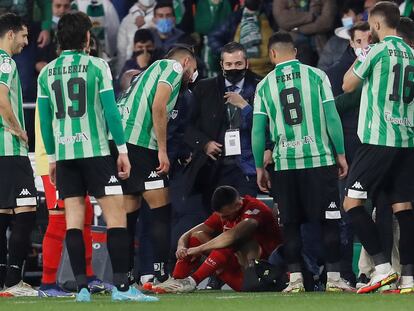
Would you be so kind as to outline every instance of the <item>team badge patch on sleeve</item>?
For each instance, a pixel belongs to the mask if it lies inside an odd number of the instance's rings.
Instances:
[[[176,73],[181,74],[183,71],[183,69],[180,63],[176,62],[173,65],[173,69]]]
[[[0,66],[0,71],[3,73],[7,74],[11,73],[12,69],[12,67],[10,63],[10,59],[6,59],[8,58],[4,59],[4,61]]]

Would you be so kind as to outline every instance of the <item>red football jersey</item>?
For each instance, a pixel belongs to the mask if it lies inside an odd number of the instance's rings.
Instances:
[[[239,212],[238,216],[233,221],[222,220],[218,213],[214,212],[204,223],[216,232],[221,233],[232,228],[244,219],[253,219],[257,221],[258,225],[253,237],[262,248],[262,258],[267,259],[275,248],[282,243],[282,236],[276,219],[271,209],[259,200],[249,196],[245,196],[243,199],[243,205]]]

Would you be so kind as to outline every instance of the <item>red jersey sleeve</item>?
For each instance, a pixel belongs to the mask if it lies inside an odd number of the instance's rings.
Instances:
[[[222,232],[223,230],[223,225],[220,217],[217,213],[213,213],[208,219],[204,221],[204,224],[211,228],[216,232]]]

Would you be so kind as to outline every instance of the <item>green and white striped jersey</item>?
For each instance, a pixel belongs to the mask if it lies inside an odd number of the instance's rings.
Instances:
[[[167,104],[167,115],[171,112],[177,100],[180,88],[183,71],[181,64],[174,60],[163,59],[155,62],[147,69],[136,78],[132,82],[130,87],[118,101],[118,106],[121,111],[126,140],[128,143],[140,146],[149,149],[158,150],[157,140],[153,126],[152,107],[157,87],[159,83],[166,83],[171,86],[172,92],[169,100]]]
[[[401,38],[393,36],[386,36],[383,41],[373,46],[364,62],[355,64],[354,73],[360,78],[364,80],[360,108],[358,128],[358,136],[362,142],[368,144],[395,147],[414,147],[414,52]]]
[[[274,70],[270,73],[258,84],[254,104],[254,114],[262,114],[268,117],[271,138],[275,145],[273,152],[273,156],[276,171],[296,169],[312,168],[331,165],[335,164],[333,153],[333,146],[330,141],[324,111],[324,105],[335,104],[329,80],[325,73],[318,69],[302,64],[297,60],[291,60],[277,65]]]
[[[9,90],[8,97],[14,114],[22,129],[25,129],[24,115],[23,110],[23,103],[21,86],[17,68],[13,59],[4,51],[0,49],[0,83],[5,85]],[[28,152],[28,148],[25,143],[16,136],[7,131],[8,125],[6,121],[0,116],[0,156],[27,156]]]
[[[59,57],[44,67],[38,78],[38,98],[48,98],[53,116],[53,129],[55,140],[55,146],[56,160],[65,160],[103,156],[109,155],[108,136],[107,125],[104,116],[103,104],[100,99],[100,93],[105,91],[112,90],[112,76],[108,64],[102,59],[90,56],[82,52],[72,51],[63,51]]]

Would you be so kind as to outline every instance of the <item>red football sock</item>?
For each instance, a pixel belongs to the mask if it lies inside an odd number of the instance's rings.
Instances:
[[[182,279],[188,277],[195,268],[200,264],[199,260],[201,256],[190,256],[182,260],[177,260],[172,276],[176,279]],[[202,244],[196,237],[190,237],[189,244],[189,248],[192,247],[196,247]]]
[[[228,285],[234,290],[237,291],[241,291],[243,283],[243,279],[244,275],[242,270],[239,264],[237,263],[238,267],[231,267],[231,268],[227,266],[222,273],[220,273],[217,277]]]
[[[207,258],[201,265],[196,272],[191,275],[191,276],[196,282],[198,284],[206,278],[212,275],[217,271],[222,269],[226,267],[229,261],[233,261],[234,253],[233,249],[225,248],[226,249],[213,250]]]
[[[83,236],[85,247],[86,272],[87,277],[91,277],[94,276],[94,273],[92,265],[92,238],[91,227],[93,215],[93,207],[88,196],[85,199],[85,221],[84,225]]]
[[[60,215],[49,215],[49,223],[43,241],[43,265],[42,284],[56,284],[56,275],[60,262],[62,251],[63,245],[63,241],[65,237],[66,232],[66,228],[65,215],[64,214]]]

